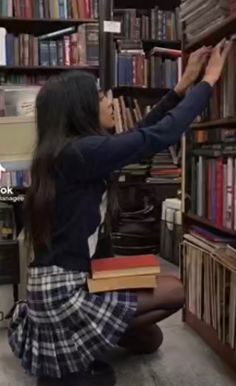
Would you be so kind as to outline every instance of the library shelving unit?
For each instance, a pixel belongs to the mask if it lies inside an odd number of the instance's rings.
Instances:
[[[160,242],[159,238],[161,226],[161,210],[162,202],[167,198],[177,196],[181,188],[181,184],[177,183],[166,184],[150,183],[138,180],[130,181],[128,179],[125,181],[120,181],[117,185],[119,194],[118,196],[120,208],[124,208],[132,210],[128,203],[132,202],[137,205],[142,205],[142,201],[145,196],[154,206],[157,229],[156,230],[156,251],[159,251],[160,246]],[[170,90],[166,88],[116,85],[115,79],[115,65],[116,67],[115,51],[117,47],[116,43],[119,41],[129,46],[129,41],[132,45],[133,41],[121,35],[114,34],[110,43],[110,48],[113,53],[112,58],[110,58],[110,87],[115,98],[123,97],[136,99],[143,110],[148,106],[153,106]],[[168,1],[158,0],[111,0],[111,19],[117,20],[117,14],[122,10],[129,9],[136,9],[139,16],[146,11],[150,12],[153,8],[157,7],[161,10],[166,11],[174,11],[180,4],[180,0],[172,0]],[[148,39],[141,39],[142,48],[145,53],[149,52],[155,47],[159,47],[178,50],[181,50],[181,40],[167,40],[153,39],[150,35]],[[119,228],[115,227],[115,231],[119,232]]]
[[[183,318],[186,323],[201,336],[212,349],[229,365],[235,370],[236,368],[236,352],[227,341],[227,339],[220,339],[219,334],[215,328],[202,317],[197,316],[197,312],[190,311],[190,307],[186,306],[183,313]],[[183,213],[184,225],[185,232],[188,233],[190,227],[194,225],[202,227],[210,231],[216,231],[223,236],[227,236],[233,239],[236,238],[236,231],[223,226],[217,225],[216,221],[211,221],[207,218],[192,212],[189,203],[189,197],[190,187],[188,186],[189,180],[189,171],[191,168],[190,154],[186,150],[183,159],[183,172],[186,176],[183,188],[183,194],[185,197],[185,205]],[[223,21],[223,23],[217,26],[207,33],[187,44],[183,41],[183,52],[184,62],[190,53],[204,45],[215,45],[223,38],[228,38],[236,32],[236,13]],[[192,125],[192,133],[199,131],[209,131],[216,129],[222,130],[227,128],[232,129],[236,129],[236,117],[230,117],[216,120],[199,122]],[[189,266],[182,267],[182,271],[183,279],[187,274],[188,280],[187,285],[189,289],[192,285],[191,278],[194,277],[190,275],[191,256],[188,257]],[[211,287],[209,294],[210,298],[210,302],[214,303],[214,291]],[[207,276],[203,262],[201,274]],[[223,263],[219,265],[225,273],[227,270]],[[221,288],[225,285],[223,283],[220,290],[226,291],[224,296],[227,296],[227,288]],[[207,306],[204,299],[202,306],[205,310]],[[229,269],[229,272],[235,274],[234,271]],[[217,324],[222,323],[218,319]],[[195,287],[196,295],[197,298],[197,290]],[[230,314],[231,309],[227,310]],[[235,309],[236,305],[232,308]],[[234,326],[236,321],[235,319]]]

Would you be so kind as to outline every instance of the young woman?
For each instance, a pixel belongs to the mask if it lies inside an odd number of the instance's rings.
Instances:
[[[29,269],[27,302],[18,303],[15,307],[9,329],[9,343],[16,356],[21,359],[23,368],[30,374],[38,378],[49,377],[48,384],[59,384],[87,386],[92,385],[106,386],[116,384],[112,367],[99,360],[116,347],[121,346],[135,352],[153,352],[162,343],[162,335],[156,324],[181,308],[184,301],[183,287],[177,278],[169,276],[159,276],[156,290],[110,292],[97,295],[88,293],[86,279],[90,271],[90,260],[95,256],[101,227],[106,214],[109,177],[113,171],[161,151],[176,143],[195,118],[207,106],[214,85],[220,76],[231,44],[224,41],[214,49],[203,47],[191,56],[186,71],[178,85],[143,119],[133,131],[120,135],[109,135],[107,130],[114,126],[113,108],[103,93],[98,93],[94,77],[83,72],[62,74],[49,80],[39,92],[36,103],[38,140],[32,165],[32,184],[26,199],[26,223],[27,233],[34,246],[35,258]],[[197,80],[210,54],[210,59],[202,81],[185,95],[186,90]]]

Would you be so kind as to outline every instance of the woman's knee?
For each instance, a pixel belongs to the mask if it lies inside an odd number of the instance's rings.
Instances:
[[[178,310],[178,309],[182,308],[185,302],[185,294],[184,287],[180,279],[174,276],[160,276],[158,282],[159,280],[159,285],[157,285],[157,288],[155,292],[156,297],[160,297],[159,298],[163,304],[164,309],[174,309]]]

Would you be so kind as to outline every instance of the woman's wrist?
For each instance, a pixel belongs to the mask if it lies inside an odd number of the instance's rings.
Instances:
[[[187,90],[191,85],[193,82],[187,77],[183,76],[183,78],[179,81],[174,90],[175,90],[176,93],[181,96],[184,96]]]
[[[209,75],[205,75],[202,80],[203,81],[208,83],[213,87],[214,86],[216,82],[215,83],[215,79],[214,79]]]

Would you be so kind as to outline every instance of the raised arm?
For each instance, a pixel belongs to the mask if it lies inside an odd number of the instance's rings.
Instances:
[[[212,88],[218,80],[221,74],[230,46],[230,44],[224,44],[222,49],[222,44],[214,49],[203,80],[191,90],[177,107],[167,113],[163,119],[154,125],[144,128],[140,128],[131,132],[114,136],[91,136],[76,140],[70,145],[70,166],[67,162],[67,171],[73,180],[84,181],[82,180],[92,181],[108,177],[110,173],[130,163],[139,161],[148,156],[151,156],[177,142],[181,136],[188,128],[197,115],[201,113],[207,105],[212,94]]]
[[[187,90],[191,85],[193,85],[199,76],[202,69],[205,64],[210,51],[208,47],[203,47],[198,50],[192,53],[189,59],[188,64],[182,78],[173,90],[170,90],[152,110],[152,111],[143,118],[134,128],[141,128],[148,127],[154,124],[163,119],[166,114],[180,103],[184,97]]]

